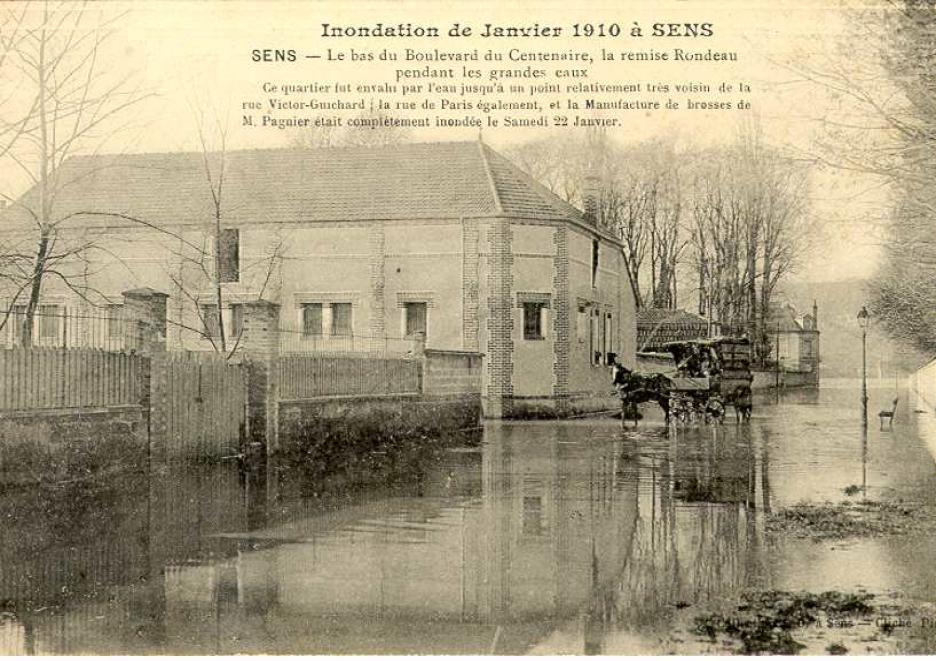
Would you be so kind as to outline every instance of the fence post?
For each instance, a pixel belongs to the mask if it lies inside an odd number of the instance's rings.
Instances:
[[[279,400],[277,366],[279,354],[279,305],[265,300],[244,303],[244,316],[240,345],[245,355],[248,370],[247,411],[248,434],[251,442],[264,444],[268,455],[275,453],[279,446]]]

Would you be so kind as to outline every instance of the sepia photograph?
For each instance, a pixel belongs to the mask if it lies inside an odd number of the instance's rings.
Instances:
[[[463,656],[936,655],[936,191],[936,0],[655,0],[595,1],[253,0],[13,0],[0,3],[0,656],[448,655]]]

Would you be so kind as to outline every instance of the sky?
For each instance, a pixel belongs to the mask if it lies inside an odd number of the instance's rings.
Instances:
[[[576,23],[618,23],[626,32],[636,21],[643,26],[656,22],[708,22],[714,26],[714,38],[691,46],[739,52],[737,64],[595,62],[589,80],[605,82],[746,82],[753,88],[749,96],[769,142],[799,154],[808,154],[817,121],[835,101],[823,89],[797,82],[786,65],[806,58],[834,56],[844,4],[830,1],[649,0],[638,2],[398,2],[375,0],[336,2],[206,2],[92,3],[86,11],[115,22],[104,56],[109,75],[125,77],[147,95],[117,131],[102,133],[100,151],[167,151],[199,149],[198,127],[206,125],[205,117],[219,119],[229,127],[228,149],[284,146],[292,135],[285,131],[239,127],[244,100],[264,100],[261,83],[346,82],[391,79],[397,64],[381,62],[338,62],[300,57],[296,63],[256,63],[250,58],[254,49],[274,48],[293,49],[302,54],[326,55],[328,49],[361,51],[406,46],[421,50],[462,50],[517,47],[527,50],[631,50],[666,49],[679,44],[670,40],[599,39],[497,40],[474,38],[418,40],[322,38],[320,24],[361,25],[409,23],[447,27],[457,22],[463,25],[559,25],[567,28]],[[881,223],[886,214],[887,194],[877,182],[826,169],[818,173],[811,206],[819,239],[797,275],[800,280],[832,280],[870,275],[876,262]],[[620,127],[609,129],[610,138],[624,144],[656,136],[675,136],[686,144],[718,144],[734,137],[740,111],[710,112],[680,111],[667,114],[626,114]],[[540,135],[535,129],[485,129],[482,138],[497,150]],[[477,139],[477,128],[417,130],[412,137],[420,141]],[[26,185],[15,167],[0,164],[0,184],[13,189]]]

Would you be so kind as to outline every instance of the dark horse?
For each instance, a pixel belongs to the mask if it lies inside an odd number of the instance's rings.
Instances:
[[[653,401],[657,402],[663,411],[667,425],[669,423],[670,413],[670,398],[669,393],[671,385],[669,378],[662,374],[642,375],[633,372],[622,370],[615,376],[614,385],[622,404],[621,412],[622,418],[622,425],[625,425],[628,412],[632,413],[635,421],[635,428],[638,424],[637,405],[644,402]]]

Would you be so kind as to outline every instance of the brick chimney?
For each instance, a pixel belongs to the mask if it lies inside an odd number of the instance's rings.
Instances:
[[[593,225],[599,224],[600,178],[595,174],[589,174],[585,177],[582,197],[583,211],[586,221]]]

